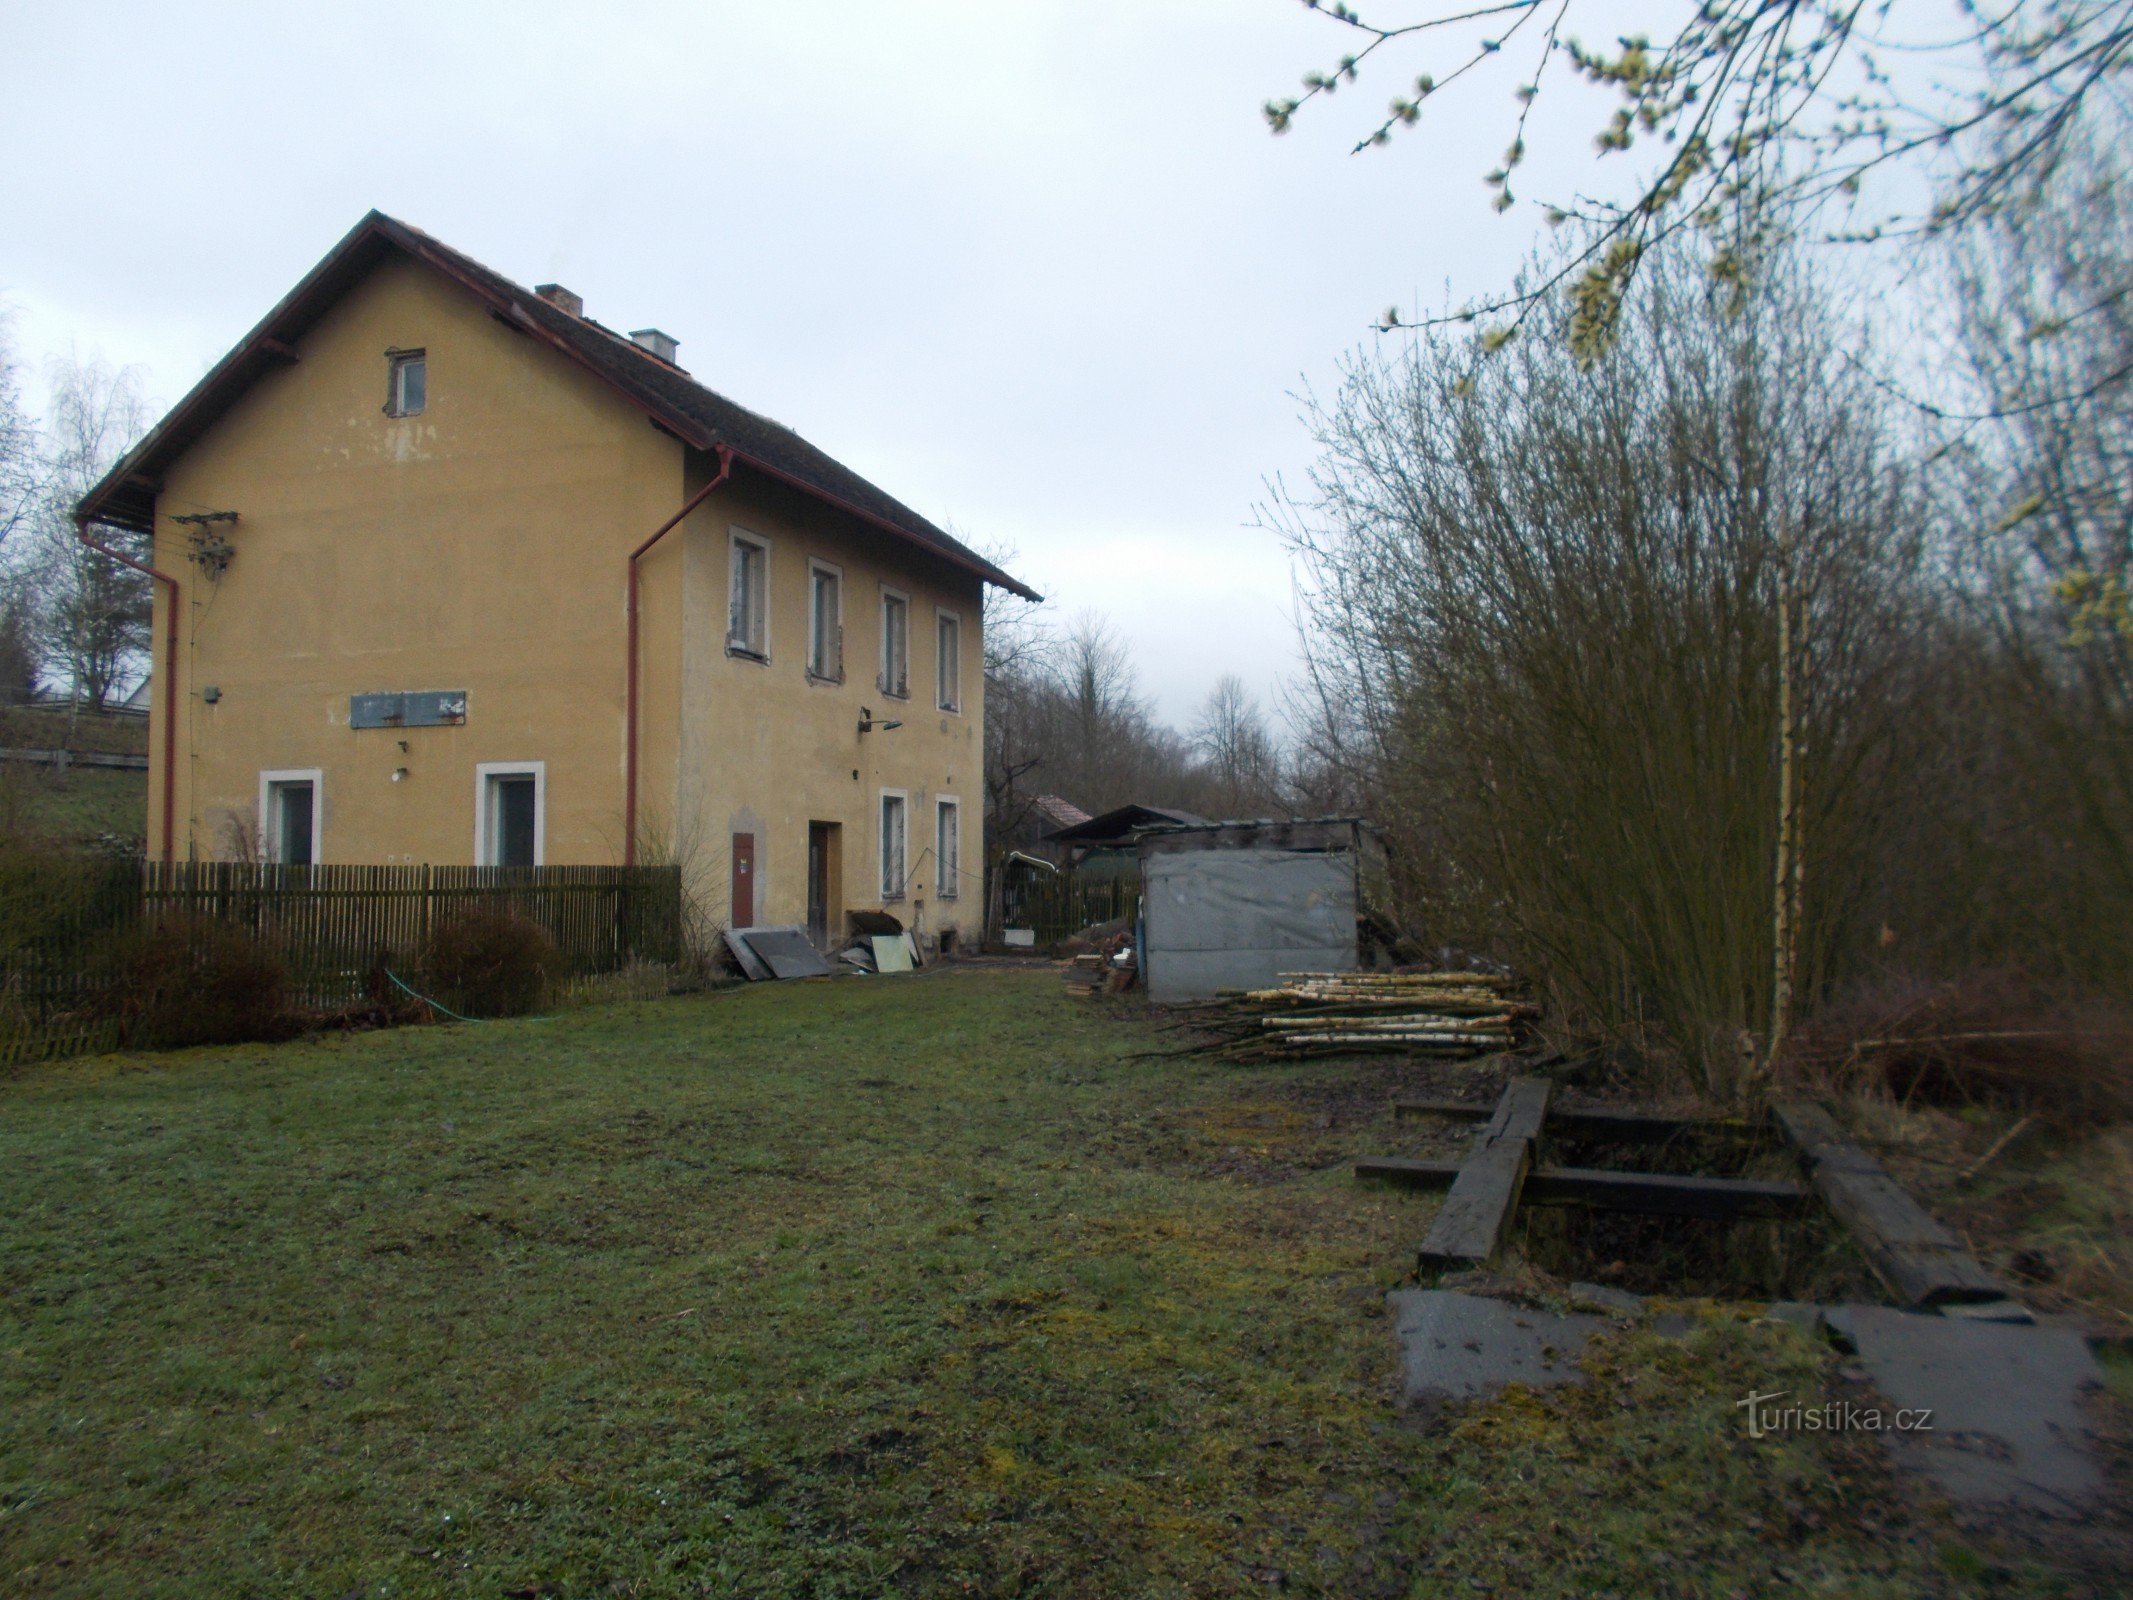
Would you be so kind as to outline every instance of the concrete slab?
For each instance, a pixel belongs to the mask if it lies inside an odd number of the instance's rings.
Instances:
[[[2087,1388],[2103,1377],[2084,1339],[2068,1329],[1955,1319],[1872,1306],[1840,1307],[1860,1360],[1889,1404],[1901,1410],[1931,1408],[1931,1432],[1890,1432],[1883,1435],[1899,1463],[1927,1473],[1951,1499],[1971,1506],[2012,1502],[2048,1515],[2078,1515],[2103,1492],[2104,1480],[2082,1399]]]
[[[1849,1351],[1856,1351],[1857,1343],[1853,1319],[1854,1312],[1861,1308],[1848,1305],[1836,1305],[1822,1308],[1825,1329],[1840,1348]]]
[[[1941,1315],[1960,1320],[2015,1324],[2032,1324],[2037,1320],[2028,1309],[2017,1302],[2010,1299],[1989,1302],[1948,1304],[1938,1308]]]
[[[1591,1336],[1608,1325],[1605,1317],[1575,1313],[1561,1314],[1533,1311],[1513,1304],[1440,1290],[1412,1290],[1389,1293],[1387,1302],[1402,1352],[1404,1394],[1407,1400],[1464,1400],[1488,1396],[1515,1382],[1539,1388],[1586,1381],[1574,1362]]]
[[[1640,1315],[1645,1304],[1641,1296],[1621,1288],[1586,1282],[1572,1282],[1567,1289],[1568,1298],[1574,1307],[1607,1311],[1630,1315]]]
[[[1764,1320],[1779,1322],[1792,1326],[1811,1339],[1818,1339],[1823,1336],[1825,1327],[1825,1313],[1821,1307],[1812,1303],[1788,1301],[1779,1301],[1771,1304],[1765,1314]]]

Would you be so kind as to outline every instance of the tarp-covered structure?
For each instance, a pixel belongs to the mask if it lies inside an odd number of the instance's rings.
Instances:
[[[1374,832],[1357,817],[1284,822],[1230,822],[1146,830],[1138,838],[1142,894],[1141,978],[1152,1000],[1167,1003],[1211,997],[1224,990],[1273,986],[1284,972],[1353,970],[1360,963],[1359,917],[1382,870],[1382,852]]]

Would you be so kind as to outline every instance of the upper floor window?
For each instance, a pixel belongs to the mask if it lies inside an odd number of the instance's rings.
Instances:
[[[769,657],[768,584],[769,549],[765,542],[737,531],[732,534],[731,581],[729,601],[728,650],[766,661]]]
[[[909,600],[905,595],[884,589],[882,599],[882,631],[881,666],[878,685],[885,694],[904,698],[909,692]]]
[[[841,573],[836,567],[817,562],[809,565],[809,647],[807,671],[811,677],[827,681],[843,681],[843,656],[841,594]]]
[[[389,386],[386,411],[389,416],[402,417],[420,414],[426,407],[426,352],[418,350],[388,350]]]
[[[942,611],[937,614],[937,707],[953,713],[960,710],[960,618],[954,613]]]
[[[898,901],[904,897],[906,877],[905,861],[907,816],[907,797],[902,791],[883,791],[881,799],[879,842],[879,859],[881,882],[881,896],[884,901]]]

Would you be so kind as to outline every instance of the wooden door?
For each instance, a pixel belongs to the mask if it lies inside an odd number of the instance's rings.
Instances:
[[[735,833],[732,837],[731,904],[731,925],[736,929],[755,925],[755,836],[751,833]]]

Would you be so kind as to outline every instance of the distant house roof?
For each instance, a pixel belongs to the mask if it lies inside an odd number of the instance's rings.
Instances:
[[[1033,801],[1033,808],[1043,820],[1055,828],[1066,828],[1091,820],[1088,813],[1065,799],[1054,795],[1043,795]]]
[[[1135,804],[1129,804],[1075,824],[1048,832],[1044,837],[1055,842],[1088,844],[1123,841],[1137,829],[1154,826],[1206,826],[1208,819],[1180,810]]]
[[[666,431],[701,451],[729,453],[738,464],[829,503],[999,587],[1033,600],[1036,592],[784,426],[697,384],[685,371],[614,330],[558,306],[407,224],[373,210],[103,479],[80,501],[76,513],[95,521],[150,533],[160,476],[258,377],[296,358],[294,343],[378,263],[394,251],[426,264],[480,300],[497,320],[578,363]]]

